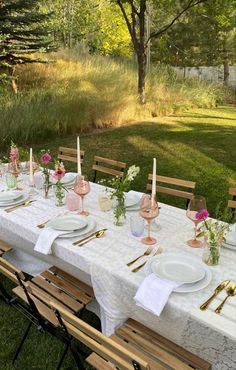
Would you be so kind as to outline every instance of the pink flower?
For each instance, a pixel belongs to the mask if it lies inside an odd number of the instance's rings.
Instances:
[[[196,213],[196,218],[198,221],[202,221],[206,219],[209,215],[208,211],[206,209],[202,209],[202,210]]]
[[[19,151],[17,147],[11,147],[10,152],[10,157],[11,161],[15,161],[19,159]]]
[[[46,165],[49,163],[52,158],[50,154],[47,152],[45,153],[41,156],[41,161]]]
[[[58,181],[65,176],[65,171],[66,173],[64,166],[62,162],[57,162],[55,165],[55,170],[53,175],[54,179],[56,179]]]

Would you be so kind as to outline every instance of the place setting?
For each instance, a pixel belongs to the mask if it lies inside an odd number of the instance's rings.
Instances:
[[[30,195],[29,193],[25,191],[11,190],[5,190],[1,192],[0,193],[0,208],[4,208],[5,212],[9,213],[22,207],[26,207],[30,205],[32,203],[36,201],[37,200],[31,199],[30,200]]]
[[[198,291],[208,286],[212,278],[212,274],[210,268],[196,258],[188,255],[175,253],[164,253],[162,254],[154,255],[145,262],[144,270],[146,277],[143,281],[138,289],[134,298],[137,305],[153,313],[158,316],[160,315],[172,292],[177,293],[190,293]]]

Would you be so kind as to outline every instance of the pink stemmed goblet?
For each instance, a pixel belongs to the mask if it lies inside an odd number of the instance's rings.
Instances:
[[[194,222],[194,239],[188,240],[187,243],[190,247],[197,248],[201,247],[204,244],[199,240],[197,240],[197,226],[200,221],[201,223],[201,220],[197,219],[196,214],[197,216],[197,213],[204,209],[206,209],[206,201],[204,197],[200,196],[193,196],[188,205],[187,213],[186,214],[189,219]]]
[[[151,245],[156,243],[156,239],[150,236],[150,229],[151,221],[159,215],[159,208],[157,203],[153,197],[152,199],[150,195],[144,195],[141,200],[140,204],[140,208],[139,212],[140,216],[147,220],[148,224],[148,236],[143,238],[142,241],[144,244]]]
[[[87,176],[82,175],[78,175],[76,178],[74,188],[74,192],[80,196],[81,198],[82,207],[82,211],[79,214],[87,216],[89,215],[89,212],[84,210],[84,196],[90,192],[90,186]]]

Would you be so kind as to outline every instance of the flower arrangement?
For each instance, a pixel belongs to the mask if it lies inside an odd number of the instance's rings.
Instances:
[[[44,183],[45,199],[46,197],[47,199],[50,186],[52,185],[50,181],[50,172],[49,165],[52,159],[51,155],[49,150],[41,150],[41,156],[40,161],[43,169],[44,179]]]
[[[119,176],[115,177],[110,180],[103,180],[102,183],[107,183],[105,184],[113,189],[108,188],[106,189],[111,195],[111,199],[116,199],[117,203],[117,204],[114,211],[115,219],[115,224],[118,226],[122,225],[122,220],[125,216],[126,211],[125,206],[125,192],[127,192],[130,188],[131,182],[133,181],[140,171],[140,167],[134,165],[130,167],[129,168],[126,174],[122,180]]]
[[[9,168],[9,172],[13,173],[14,175],[18,176],[19,172],[20,174],[21,166],[19,160],[19,150],[16,144],[12,141],[11,140],[10,155]]]
[[[200,233],[198,236],[204,235],[204,237],[208,247],[208,251],[203,258],[204,262],[210,265],[216,265],[219,263],[220,253],[220,247],[222,243],[225,239],[225,237],[229,229],[229,224],[216,220],[211,219],[207,220],[209,214],[207,210],[203,209],[196,214],[196,218],[199,222],[203,222],[200,228]]]
[[[53,177],[56,181],[55,187],[56,203],[57,206],[62,206],[64,203],[65,194],[64,190],[66,190],[62,184],[61,180],[65,175],[66,172],[65,169],[63,162],[57,161],[55,163],[55,169],[53,175]]]

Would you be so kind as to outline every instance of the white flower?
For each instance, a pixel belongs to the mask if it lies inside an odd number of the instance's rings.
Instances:
[[[129,168],[127,172],[127,180],[129,181],[133,181],[134,179],[140,171],[140,167],[134,165],[130,167]]]

